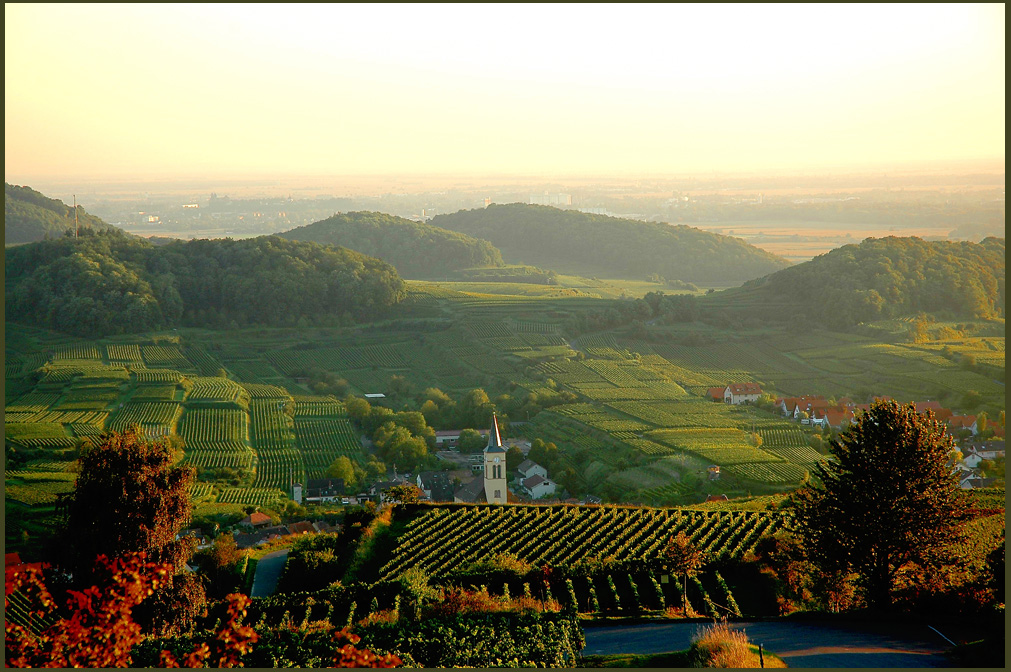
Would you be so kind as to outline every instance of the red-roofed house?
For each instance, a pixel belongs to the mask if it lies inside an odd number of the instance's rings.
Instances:
[[[707,395],[711,400],[716,401],[722,402],[724,399],[724,395],[725,387],[712,387],[707,390]]]
[[[261,512],[255,512],[240,521],[240,524],[250,525],[255,528],[265,527],[271,524],[271,517]]]
[[[947,421],[949,429],[953,431],[968,429],[974,436],[978,431],[975,415],[953,415]]]
[[[750,383],[731,383],[725,388],[723,398],[725,403],[737,405],[747,402],[753,402],[758,400],[762,393],[760,385],[756,383],[748,382]]]

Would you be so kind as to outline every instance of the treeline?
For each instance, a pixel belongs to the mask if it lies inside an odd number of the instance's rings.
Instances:
[[[327,219],[280,234],[281,238],[341,246],[387,261],[406,277],[419,278],[441,277],[448,271],[465,268],[503,265],[501,253],[488,241],[395,216],[376,212],[352,212],[333,216]]]
[[[432,221],[433,225],[489,240],[500,249],[511,263],[527,263],[559,270],[571,270],[603,277],[623,277],[644,279],[654,274],[686,282],[736,283],[755,278],[789,266],[788,261],[737,239],[685,226],[641,222],[534,205],[507,204],[437,216]]]
[[[33,242],[64,235],[75,228],[75,213],[74,208],[57,199],[51,199],[29,187],[13,185],[5,183],[5,245]],[[83,207],[77,206],[77,223],[83,232],[91,232],[115,228],[98,218],[85,212]]]
[[[156,246],[113,229],[77,239],[67,237],[8,249],[5,259],[5,319],[89,338],[182,326],[236,328],[247,325],[294,326],[339,326],[377,318],[406,296],[403,280],[388,263],[348,250],[285,240],[270,236],[238,241],[229,239],[182,241]]]
[[[748,283],[714,298],[711,304],[732,310],[752,311],[774,319],[793,319],[800,316],[832,328],[846,328],[858,323],[910,315],[923,312],[954,318],[1003,318],[1005,310],[1005,242],[1003,238],[988,238],[980,242],[925,241],[915,237],[887,237],[838,248],[807,262]]]

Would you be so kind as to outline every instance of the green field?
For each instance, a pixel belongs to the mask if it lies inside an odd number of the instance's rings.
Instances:
[[[587,316],[604,315],[618,289],[630,296],[662,289],[654,284],[561,277],[559,286],[503,282],[408,282],[409,296],[403,318],[351,328],[208,330],[201,329],[90,341],[8,323],[5,327],[5,434],[9,449],[23,464],[62,463],[74,459],[81,442],[137,423],[148,437],[176,435],[185,441],[185,461],[206,470],[232,470],[205,495],[225,505],[271,501],[294,481],[321,476],[336,457],[344,455],[364,465],[369,456],[338,399],[310,390],[309,376],[320,370],[345,380],[350,393],[388,392],[391,377],[401,377],[418,392],[434,386],[458,400],[469,389],[484,388],[490,396],[570,391],[578,398],[526,419],[512,433],[556,443],[574,495],[594,494],[616,502],[692,504],[711,494],[742,496],[789,491],[798,485],[824,455],[810,429],[755,406],[730,406],[705,399],[707,387],[752,380],[777,397],[813,394],[862,400],[884,394],[902,401],[937,400],[955,412],[997,415],[1004,407],[1004,320],[935,323],[931,340],[915,343],[904,337],[908,323],[894,320],[845,333],[750,325],[723,328],[706,323],[588,328]],[[52,495],[10,478],[9,500],[29,509],[50,504]],[[395,409],[418,407],[412,399],[398,399]],[[718,481],[706,477],[711,465],[722,467]]]

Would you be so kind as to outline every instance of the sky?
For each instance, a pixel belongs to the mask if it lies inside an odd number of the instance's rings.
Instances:
[[[1005,139],[1005,5],[514,5],[93,5],[5,4],[5,175],[8,182],[57,177],[161,178],[203,176],[403,174],[670,175],[706,171],[798,170],[973,160],[1003,160]]]

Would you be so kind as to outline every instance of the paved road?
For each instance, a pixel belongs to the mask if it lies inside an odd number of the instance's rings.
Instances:
[[[289,549],[283,549],[268,554],[259,560],[256,567],[251,592],[251,597],[266,597],[273,594],[282,571],[285,565]]]
[[[942,653],[950,644],[924,625],[874,624],[853,624],[779,621],[730,623],[731,627],[745,631],[750,641],[778,655],[791,667],[815,668],[826,667],[852,668],[943,667],[951,666]],[[623,653],[646,654],[688,649],[693,637],[704,623],[585,627],[587,645],[582,652],[587,655]]]

